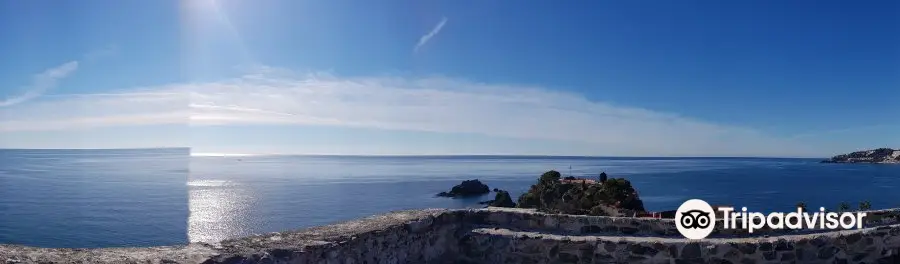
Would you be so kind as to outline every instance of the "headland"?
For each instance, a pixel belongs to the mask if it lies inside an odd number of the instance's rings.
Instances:
[[[821,161],[824,163],[864,163],[887,164],[900,164],[900,150],[896,150],[889,148],[880,148],[871,150],[859,151],[835,156],[827,160]]]

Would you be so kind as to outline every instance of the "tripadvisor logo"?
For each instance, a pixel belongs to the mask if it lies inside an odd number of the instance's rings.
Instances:
[[[750,233],[765,227],[772,229],[835,229],[840,228],[844,229],[861,228],[867,213],[861,212],[845,212],[841,213],[825,212],[824,207],[820,207],[818,212],[805,212],[799,207],[796,212],[784,213],[773,212],[767,215],[759,212],[748,212],[747,207],[742,207],[740,211],[736,211],[734,207],[718,207],[717,209],[723,219],[721,223],[723,229],[745,229]],[[675,219],[677,229],[685,237],[689,239],[704,239],[716,228],[717,212],[706,202],[699,199],[692,199],[685,202],[677,209]]]

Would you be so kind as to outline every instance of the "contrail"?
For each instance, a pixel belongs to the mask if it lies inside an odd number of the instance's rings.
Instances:
[[[59,80],[66,77],[77,70],[79,63],[76,61],[70,61],[54,68],[49,69],[35,76],[32,84],[26,88],[26,92],[20,95],[5,99],[0,102],[0,107],[4,107],[19,104],[40,96],[48,90],[57,86]]]
[[[422,47],[425,44],[432,38],[436,35],[437,35],[447,22],[449,20],[445,17],[443,17],[441,21],[428,33],[420,38],[420,39],[414,49],[414,52],[417,52],[421,46]]]

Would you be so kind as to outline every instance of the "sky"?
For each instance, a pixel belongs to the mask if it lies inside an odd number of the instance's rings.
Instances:
[[[897,117],[900,93],[900,2],[881,0],[859,2],[831,0],[761,1],[578,1],[562,4],[550,1],[440,1],[396,0],[381,1],[201,0],[171,1],[35,1],[0,1],[0,148],[109,148],[190,147],[196,153],[410,155],[508,154],[512,155],[824,157],[857,150],[885,147],[900,148]]]

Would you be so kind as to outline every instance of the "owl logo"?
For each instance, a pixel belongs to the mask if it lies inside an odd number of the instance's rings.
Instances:
[[[707,237],[715,228],[715,216],[713,208],[709,204],[702,200],[696,199],[691,199],[681,205],[676,212],[676,219],[675,223],[678,230],[685,238],[692,239],[702,239]]]
[[[701,210],[691,210],[682,214],[681,221],[682,226],[690,229],[694,229],[698,228],[702,229],[708,227],[710,223],[710,217],[709,219],[710,212],[706,212]]]

